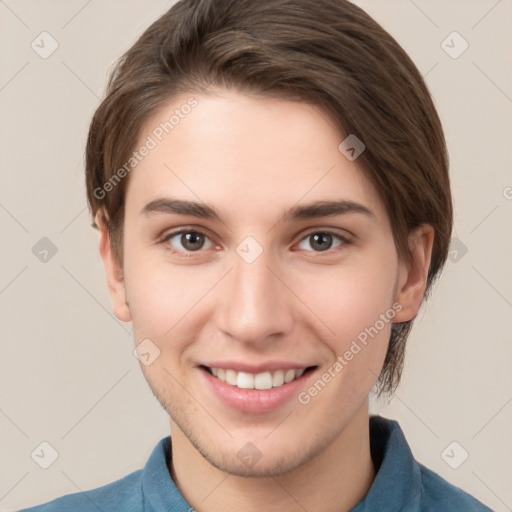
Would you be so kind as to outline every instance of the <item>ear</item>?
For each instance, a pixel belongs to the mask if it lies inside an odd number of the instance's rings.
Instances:
[[[99,251],[104,265],[109,293],[112,301],[113,311],[116,317],[123,322],[127,322],[131,321],[131,315],[127,304],[125,284],[123,274],[122,267],[112,251],[110,237],[108,227],[103,216],[103,212],[100,208],[95,215],[95,222],[99,231]]]
[[[409,245],[411,256],[409,264],[401,263],[395,301],[401,304],[402,308],[394,317],[394,322],[405,322],[414,319],[417,315],[423,299],[426,287],[428,272],[430,264],[434,238],[434,230],[431,225],[424,224],[415,229],[409,236]]]

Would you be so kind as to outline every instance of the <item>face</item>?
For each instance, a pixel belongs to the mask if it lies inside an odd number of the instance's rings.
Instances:
[[[172,429],[179,428],[193,445],[213,466],[237,475],[276,475],[301,466],[335,441],[360,413],[367,414],[367,398],[384,363],[392,322],[413,319],[422,298],[422,271],[412,272],[398,259],[389,219],[375,189],[354,162],[345,158],[338,148],[344,137],[322,110],[306,104],[244,95],[238,92],[218,90],[214,93],[193,95],[198,103],[158,140],[155,130],[189,99],[192,94],[176,97],[147,121],[139,137],[139,148],[151,137],[158,143],[130,174],[125,205],[123,278],[118,278],[106,238],[102,247],[116,316],[132,323],[136,342],[145,354],[141,367],[152,390],[170,416]],[[421,265],[428,267],[428,247],[422,247]],[[258,463],[247,463],[253,453]]]

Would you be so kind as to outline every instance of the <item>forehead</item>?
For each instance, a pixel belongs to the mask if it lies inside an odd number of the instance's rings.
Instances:
[[[177,96],[147,119],[140,132],[136,148],[150,141],[152,148],[131,173],[128,187],[127,200],[140,206],[143,201],[167,195],[215,204],[225,211],[245,210],[249,204],[259,208],[258,215],[262,216],[276,205],[292,207],[296,203],[318,200],[349,200],[372,206],[371,210],[383,213],[380,198],[355,161],[349,161],[338,148],[345,136],[328,115],[318,107],[309,104],[251,95],[233,91],[215,90],[206,94],[190,93]]]

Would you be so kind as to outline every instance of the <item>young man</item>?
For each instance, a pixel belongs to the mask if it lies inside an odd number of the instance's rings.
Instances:
[[[440,122],[420,73],[396,42],[362,10],[345,0],[208,0],[178,2],[143,34],[120,62],[90,126],[86,163],[88,200],[100,237],[100,247],[115,315],[132,324],[142,369],[154,394],[170,416],[171,435],[158,442],[145,468],[101,488],[63,497],[32,511],[305,511],[486,511],[487,507],[415,461],[397,422],[368,414],[368,396],[373,388],[392,393],[399,381],[407,336],[424,298],[446,260],[453,218],[445,143]]]

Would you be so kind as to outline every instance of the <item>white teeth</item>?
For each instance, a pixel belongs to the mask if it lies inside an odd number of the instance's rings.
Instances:
[[[287,383],[291,381],[295,378],[295,370],[291,369],[286,372],[284,376],[284,382]]]
[[[267,371],[257,374],[253,374],[245,372],[237,372],[231,369],[215,368],[210,368],[212,375],[225,382],[233,386],[243,389],[252,389],[265,390],[281,386],[303,375],[305,368],[285,370],[279,370],[272,372]]]
[[[243,372],[238,372],[237,378],[236,381],[236,386],[243,389],[254,389],[254,375],[252,374],[247,373]],[[233,370],[229,370],[227,371],[231,371]]]
[[[275,372],[272,378],[272,383],[273,387],[277,387],[283,385],[284,383],[284,372],[283,370],[279,370]]]
[[[270,372],[263,372],[265,373],[261,373],[254,376],[254,388],[259,390],[263,390],[272,388],[273,381],[272,376]]]
[[[237,384],[237,372],[233,370],[228,369],[227,371],[226,369],[226,376],[225,378],[227,383],[231,385],[236,386]]]

